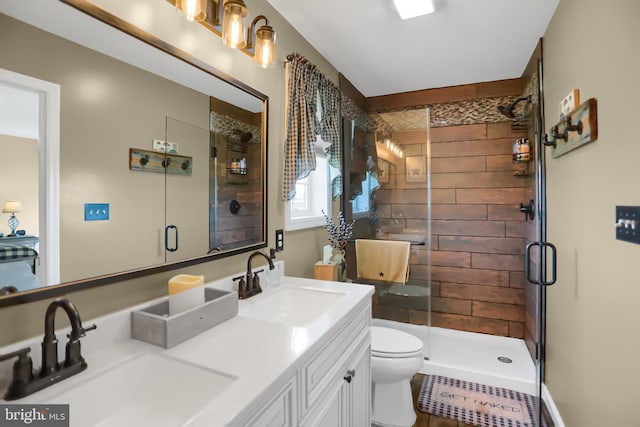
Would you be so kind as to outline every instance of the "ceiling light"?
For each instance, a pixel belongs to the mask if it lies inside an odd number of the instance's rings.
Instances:
[[[393,0],[394,5],[401,19],[405,20],[408,19],[432,13],[436,10],[433,1],[434,0]]]

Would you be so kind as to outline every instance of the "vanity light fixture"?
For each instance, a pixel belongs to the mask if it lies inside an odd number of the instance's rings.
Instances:
[[[248,10],[242,0],[228,0],[224,2],[224,7],[222,29],[222,36],[224,44],[229,47],[241,49],[246,46],[245,34],[242,19],[248,14]],[[217,1],[222,2],[222,0]]]
[[[416,17],[432,13],[435,11],[435,6],[433,0],[393,0],[393,3],[401,19],[405,20]]]
[[[19,221],[15,215],[15,213],[22,211],[22,205],[20,201],[9,200],[4,203],[2,213],[11,213],[8,223],[10,229],[10,233],[8,237],[16,236],[16,230],[19,224]]]
[[[262,15],[257,16],[245,33],[243,20],[248,14],[248,10],[243,0],[167,0],[183,12],[189,21],[196,21],[201,23],[221,37],[225,45],[231,48],[240,49],[249,55],[263,68],[271,68],[275,61],[275,44],[276,34],[273,28],[269,24],[268,19]],[[256,29],[257,24],[260,20],[264,20],[264,24]]]
[[[254,60],[263,68],[269,68],[273,67],[275,58],[275,42],[276,34],[273,28],[269,24],[268,19],[262,15],[258,15],[253,21],[247,32],[247,42],[246,49],[254,49],[253,54]],[[260,20],[264,20],[265,23],[256,30],[256,25]],[[253,35],[255,32],[255,47],[253,43]]]
[[[185,15],[186,19],[189,21],[195,21],[200,22],[204,21],[206,17],[207,7],[207,0],[177,0],[176,5]]]

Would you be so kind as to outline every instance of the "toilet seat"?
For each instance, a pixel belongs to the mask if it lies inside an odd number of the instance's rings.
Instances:
[[[371,326],[371,352],[373,357],[388,358],[409,358],[421,355],[423,348],[423,344],[421,340],[410,334],[394,329],[382,327]]]

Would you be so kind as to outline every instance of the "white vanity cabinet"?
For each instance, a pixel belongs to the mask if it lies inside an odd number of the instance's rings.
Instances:
[[[370,333],[369,329],[371,315],[370,304],[364,308],[360,307],[356,312],[339,324],[335,332],[325,337],[302,360],[301,365],[287,384],[256,412],[245,426],[260,427],[275,426],[334,427],[358,427],[370,425],[371,385],[370,357]]]

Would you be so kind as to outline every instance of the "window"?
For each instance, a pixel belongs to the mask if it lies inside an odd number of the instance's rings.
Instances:
[[[326,222],[322,212],[326,212],[331,217],[331,186],[332,168],[328,163],[326,154],[321,147],[325,144],[318,137],[316,152],[316,169],[305,178],[296,182],[296,194],[294,198],[286,203],[285,222],[285,229],[289,231],[321,226]]]

